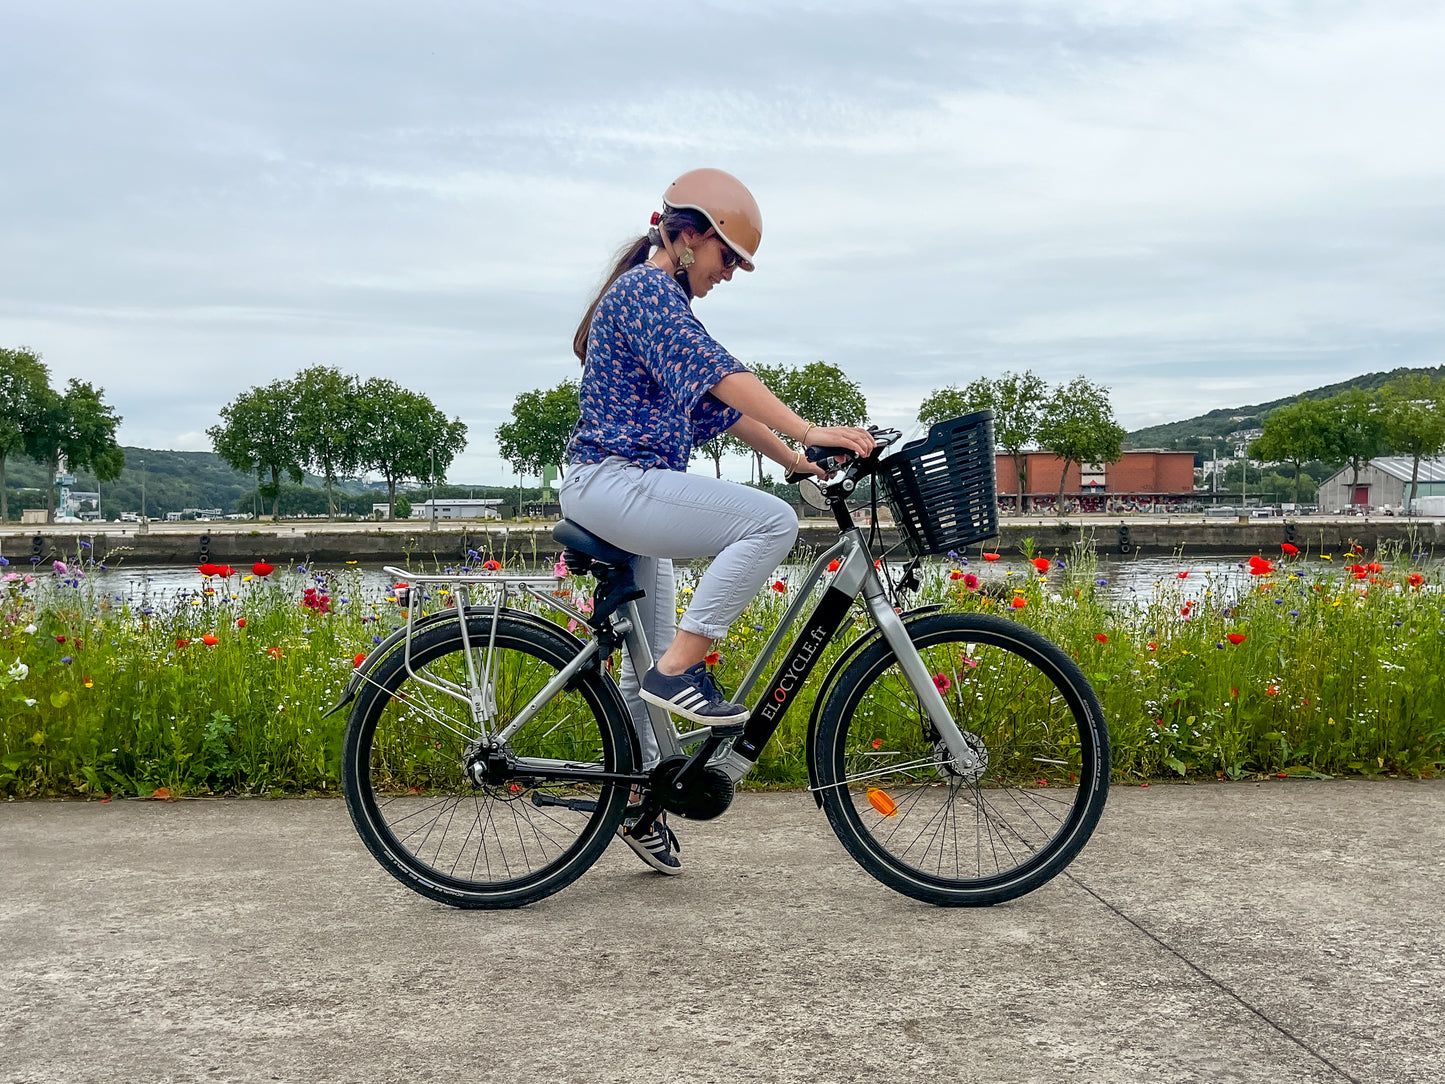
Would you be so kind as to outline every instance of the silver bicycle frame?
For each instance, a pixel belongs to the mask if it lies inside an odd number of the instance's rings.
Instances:
[[[526,595],[584,624],[588,617],[554,594],[562,580],[551,576],[519,576],[502,573],[417,575],[389,566],[384,570],[407,582],[411,591],[446,588],[453,595],[466,659],[467,687],[415,671],[412,664],[412,641],[421,599],[409,600],[403,658],[406,671],[416,681],[466,705],[477,734],[470,736],[488,744],[505,742],[540,711],[582,669],[592,663],[599,649],[595,639],[589,639],[583,649],[501,729],[494,732],[495,703],[492,682],[497,623],[506,601],[513,594]],[[784,614],[740,684],[736,696],[745,701],[804,612],[833,559],[840,563],[828,586],[855,599],[862,596],[869,615],[896,656],[907,681],[956,762],[965,769],[975,766],[978,756],[966,742],[910,638],[907,627],[892,606],[860,529],[852,528],[818,557],[801,581]],[[661,758],[677,755],[712,734],[708,726],[680,733],[667,711],[648,703],[648,715]],[[626,605],[623,618],[614,622],[636,674],[647,673],[654,661],[634,602]],[[479,674],[466,618],[469,601],[477,589],[494,591],[491,629]],[[736,783],[751,771],[756,763],[736,751],[727,741],[710,760]],[[551,762],[537,760],[539,768]]]

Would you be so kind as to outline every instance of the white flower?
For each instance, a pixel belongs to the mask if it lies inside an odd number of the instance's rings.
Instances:
[[[14,681],[18,681],[22,680],[28,676],[28,666],[18,659],[9,667],[8,672],[9,677]]]
[[[32,623],[26,625],[23,630],[27,634],[33,634],[38,631],[37,626]]]
[[[33,698],[27,698],[24,702],[27,707],[32,707],[38,702]]]

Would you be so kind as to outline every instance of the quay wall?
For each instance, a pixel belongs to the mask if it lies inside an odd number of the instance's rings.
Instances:
[[[484,558],[551,561],[558,552],[549,523],[495,524],[449,524],[406,530],[390,524],[225,524],[153,525],[142,532],[133,524],[106,524],[92,530],[70,525],[0,527],[0,551],[14,571],[28,567],[35,556],[46,562],[83,555],[110,565],[181,565],[211,561],[246,568],[259,559],[280,565],[312,561],[323,563],[454,565],[474,550]],[[1078,540],[1092,540],[1101,554],[1278,554],[1282,543],[1289,541],[1307,553],[1338,553],[1356,544],[1369,553],[1383,543],[1409,544],[1414,552],[1445,551],[1445,518],[1306,518],[1223,522],[1196,517],[1064,518],[1009,517],[1002,520],[1000,538],[983,545],[1011,555],[1028,536],[1044,554],[1071,547]],[[815,551],[834,542],[837,530],[825,521],[809,521],[800,529],[799,549]],[[897,530],[882,528],[884,549],[900,542]]]

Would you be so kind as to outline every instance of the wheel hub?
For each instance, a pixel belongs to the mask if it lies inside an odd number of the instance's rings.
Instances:
[[[973,784],[983,777],[988,767],[989,757],[987,745],[979,735],[969,731],[963,731],[962,736],[965,743],[973,753],[976,759],[972,766],[964,766],[953,756],[945,743],[940,739],[935,741],[933,748],[933,758],[938,774],[942,776],[958,778],[967,784]]]

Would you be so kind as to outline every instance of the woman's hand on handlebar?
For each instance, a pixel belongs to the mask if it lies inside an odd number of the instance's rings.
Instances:
[[[861,457],[870,454],[876,446],[875,438],[868,430],[847,426],[821,427],[815,426],[808,431],[807,440],[809,446],[836,448],[846,448]]]

